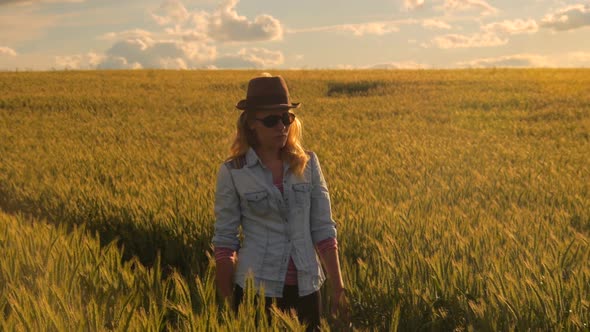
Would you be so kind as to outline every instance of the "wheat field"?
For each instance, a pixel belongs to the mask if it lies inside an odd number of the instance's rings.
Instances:
[[[303,124],[304,146],[318,154],[331,194],[333,214],[337,223],[340,259],[349,297],[353,330],[450,331],[590,330],[590,69],[489,69],[485,70],[271,71],[286,78],[293,100],[303,104],[295,112]],[[250,299],[237,316],[216,298],[211,244],[215,174],[227,155],[238,114],[233,105],[244,97],[248,80],[260,71],[139,71],[2,72],[0,81],[0,330],[106,331],[185,330],[254,330],[254,314],[263,310]],[[275,310],[268,330],[298,330],[302,328],[294,318]],[[327,316],[323,323],[324,330],[341,330],[338,320]],[[322,293],[326,310],[330,300],[326,286]]]

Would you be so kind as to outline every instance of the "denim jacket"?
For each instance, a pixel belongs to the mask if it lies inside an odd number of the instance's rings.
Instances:
[[[241,167],[236,167],[231,161],[222,164],[218,172],[215,199],[215,214],[216,218],[213,242],[214,247],[235,249],[239,254],[233,282],[245,288],[245,279],[252,272],[255,287],[263,286],[267,297],[282,297],[283,290],[289,259],[293,258],[297,271],[299,295],[304,296],[319,290],[325,279],[324,273],[314,245],[323,240],[331,237],[336,239],[336,225],[332,217],[329,193],[316,155],[312,152],[307,152],[310,158],[301,178],[290,172],[288,162],[283,165],[283,195],[273,184],[271,171],[262,164],[254,149],[250,148],[245,156],[245,164]],[[243,238],[240,245],[239,226],[241,226]]]

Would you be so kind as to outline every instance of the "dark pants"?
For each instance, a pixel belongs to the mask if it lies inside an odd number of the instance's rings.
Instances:
[[[288,311],[291,309],[295,309],[299,320],[308,326],[307,331],[319,331],[321,311],[321,295],[319,291],[299,298],[297,285],[285,285],[283,291],[283,298],[277,298],[265,297],[265,310],[267,315],[271,320],[270,307],[274,299],[278,308],[284,311]],[[239,304],[242,302],[244,291],[239,285],[235,285],[234,292],[234,310],[237,312]]]

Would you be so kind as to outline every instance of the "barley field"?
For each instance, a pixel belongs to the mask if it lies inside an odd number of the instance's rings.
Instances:
[[[352,329],[362,331],[467,331],[590,330],[590,69],[489,69],[485,70],[353,71],[269,71],[286,78],[293,100],[303,103],[295,112],[303,124],[305,148],[317,152],[331,193],[333,214],[337,224],[341,265],[351,308]],[[238,112],[232,105],[244,97],[248,80],[261,71],[139,71],[2,72],[0,83],[0,330],[181,331],[254,330],[256,313],[263,310],[250,296],[237,316],[216,297],[212,248],[214,183],[217,170],[227,155]],[[301,330],[302,326],[291,316],[275,311],[268,330]],[[337,318],[325,317],[324,330],[344,330]],[[322,293],[326,310],[330,300],[326,286]]]

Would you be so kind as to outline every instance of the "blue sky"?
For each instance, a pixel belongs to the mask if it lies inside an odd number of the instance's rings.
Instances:
[[[303,0],[293,1],[257,0],[0,0],[0,70],[106,69],[151,68],[181,69],[204,68],[312,69],[321,68],[410,68],[521,67],[590,67],[590,1],[546,0],[513,1],[501,0]]]

